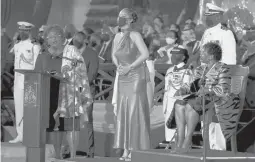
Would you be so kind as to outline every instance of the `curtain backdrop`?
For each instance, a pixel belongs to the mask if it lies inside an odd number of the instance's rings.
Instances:
[[[197,6],[199,5],[199,0],[149,0],[149,5],[150,9],[157,10],[158,10],[163,14],[169,15],[168,20],[163,19],[167,25],[169,25],[173,23],[176,23],[176,21],[182,10],[185,6],[185,3],[187,3],[186,6],[186,13],[183,19],[183,21],[184,21],[189,18],[194,18],[195,15],[197,10]]]
[[[1,24],[2,28],[5,28],[9,20],[11,15],[12,7],[14,0],[1,0]]]
[[[51,10],[52,0],[33,0],[35,1],[33,5],[33,10],[31,16],[31,21],[35,26],[36,32],[34,29],[34,31],[36,34],[38,30],[41,26],[46,24],[49,16],[50,10]]]
[[[5,24],[6,28],[6,31],[11,38],[17,30],[17,22],[20,21],[27,21],[33,23],[36,27],[34,31],[33,29],[33,33],[34,35],[41,26],[42,25],[47,23],[49,12],[51,8],[52,0],[1,0],[2,6],[1,5],[2,12],[1,10],[2,16],[2,24],[4,24],[3,21],[7,23]],[[7,10],[8,9],[7,4],[11,4],[9,3],[12,2],[11,9]],[[4,12],[5,11],[10,14],[7,16],[9,14],[3,14]],[[9,16],[9,21],[7,21],[7,20]]]

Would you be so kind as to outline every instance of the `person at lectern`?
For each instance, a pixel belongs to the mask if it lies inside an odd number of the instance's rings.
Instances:
[[[13,49],[15,56],[15,61],[14,65],[15,69],[20,69],[33,70],[34,68],[35,63],[36,59],[40,52],[40,46],[32,43],[31,36],[31,30],[34,26],[33,24],[26,22],[18,22],[19,34],[21,40],[16,44],[14,45]],[[15,114],[17,137],[9,142],[11,143],[15,143],[22,142],[23,140],[23,113],[24,109],[23,105],[24,87],[24,74],[18,73],[20,72],[15,72],[14,81],[14,96]]]
[[[149,105],[147,97],[147,83],[150,77],[148,69],[145,62],[149,56],[149,52],[146,46],[140,33],[137,32],[132,29],[132,25],[137,21],[137,15],[132,9],[125,8],[120,11],[118,18],[118,25],[121,31],[115,35],[113,46],[113,51],[112,55],[113,61],[117,68],[117,76],[119,73],[116,89],[117,87],[116,111],[116,130],[114,144],[114,148],[123,149],[124,153],[120,159],[121,160],[131,161],[131,151],[136,150],[145,150],[150,148],[150,118]]]
[[[79,132],[80,128],[84,122],[84,113],[86,113],[86,109],[92,102],[90,91],[89,83],[87,75],[86,66],[82,57],[78,52],[76,47],[71,45],[67,45],[68,41],[65,39],[64,32],[62,28],[56,25],[48,27],[45,33],[44,37],[49,48],[46,52],[41,54],[38,58],[36,62],[36,70],[40,70],[45,73],[49,74],[51,76],[50,95],[50,122],[49,127],[47,130],[48,132],[52,132],[54,136],[54,146],[57,160],[63,158],[60,152],[63,138],[65,133],[71,153],[71,157],[75,157],[73,153],[76,153],[77,146],[79,141]],[[73,117],[75,117],[74,128],[73,127]],[[73,135],[73,129],[75,133]]]

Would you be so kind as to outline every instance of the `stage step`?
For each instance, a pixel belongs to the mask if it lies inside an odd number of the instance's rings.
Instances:
[[[132,152],[132,162],[202,162],[203,160],[202,151],[204,150],[200,149],[194,149],[190,150],[190,152],[183,154],[172,154],[171,155],[170,150],[158,149],[156,150],[140,151],[136,151]],[[254,154],[244,153],[239,153],[235,154],[231,152],[210,150],[209,152],[208,150],[206,161],[209,162],[254,162],[255,160],[255,156]]]
[[[1,158],[3,162],[25,162],[26,154],[26,147],[24,146],[20,143],[12,144],[5,142],[1,142]],[[51,145],[47,144],[45,154],[46,162],[50,162],[53,160],[49,160],[54,157],[55,157],[55,152],[53,146],[54,145]]]

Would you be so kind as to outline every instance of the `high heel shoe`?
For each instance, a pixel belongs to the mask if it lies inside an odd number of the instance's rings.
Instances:
[[[126,157],[128,158],[125,158],[125,161],[131,161],[131,153]]]
[[[130,154],[125,155],[124,153],[122,156],[122,157],[119,158],[119,160],[124,161],[127,157],[128,159],[128,155]]]
[[[128,157],[120,157],[119,160],[123,161]]]

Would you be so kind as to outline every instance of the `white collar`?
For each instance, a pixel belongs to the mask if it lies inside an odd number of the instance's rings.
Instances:
[[[70,38],[68,39],[67,40],[69,44],[71,42],[73,38]]]
[[[177,65],[174,66],[177,67],[179,69],[185,66],[185,64],[186,63],[182,62]]]

